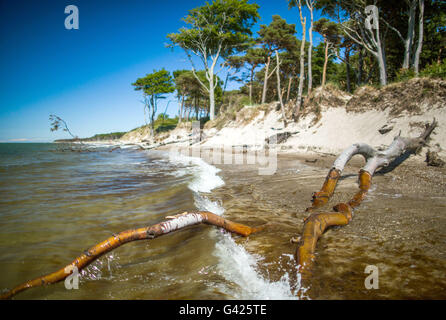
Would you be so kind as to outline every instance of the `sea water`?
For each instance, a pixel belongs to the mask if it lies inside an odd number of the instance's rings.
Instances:
[[[86,249],[115,233],[128,229],[147,226],[160,222],[167,216],[190,210],[207,210],[224,217],[225,209],[218,201],[211,201],[208,196],[215,189],[224,185],[218,169],[199,158],[187,157],[165,151],[142,150],[134,145],[115,149],[111,146],[90,145],[73,152],[58,144],[0,144],[0,290],[5,290],[28,280],[57,270],[69,263]],[[79,289],[67,290],[63,282],[22,292],[17,298],[34,299],[295,299],[287,273],[278,281],[271,281],[258,270],[262,258],[251,254],[228,233],[210,226],[199,225],[152,240],[132,242],[118,248],[98,259],[80,273]]]

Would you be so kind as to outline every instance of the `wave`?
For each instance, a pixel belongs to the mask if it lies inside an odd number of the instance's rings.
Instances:
[[[169,160],[173,163],[184,165],[192,165],[192,170],[194,175],[194,179],[191,182],[188,187],[194,192],[209,193],[214,189],[224,185],[224,181],[216,174],[221,171],[221,170],[205,162],[203,159],[199,158],[185,156],[178,153],[169,152]]]
[[[288,274],[286,272],[278,282],[271,281],[260,274],[258,266],[260,258],[250,254],[243,246],[237,244],[229,233],[225,232],[218,232],[214,230],[215,235],[217,239],[214,254],[219,260],[217,268],[222,276],[231,284],[236,284],[236,288],[223,285],[221,289],[224,293],[230,296],[234,299],[259,299],[263,300],[272,299],[297,299],[292,290]],[[204,159],[185,156],[178,153],[169,153],[169,160],[177,164],[188,164],[193,166],[192,170],[195,177],[188,186],[194,193],[195,206],[199,210],[212,212],[218,215],[223,215],[225,211],[223,207],[216,201],[212,201],[202,193],[209,193],[214,189],[222,186],[225,184],[222,178],[216,174],[221,170],[205,162]]]
[[[297,299],[292,290],[288,273],[284,274],[279,281],[275,282],[270,281],[261,275],[258,270],[258,266],[259,258],[248,253],[243,246],[236,244],[232,237],[227,233],[223,233],[220,238],[222,238],[217,242],[215,255],[219,258],[220,262],[218,266],[219,271],[227,280],[237,284],[238,288],[235,292],[224,292],[231,295],[235,299],[274,300]]]

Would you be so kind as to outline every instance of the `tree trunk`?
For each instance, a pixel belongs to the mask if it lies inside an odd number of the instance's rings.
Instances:
[[[408,27],[407,36],[404,42],[405,48],[405,50],[403,64],[402,68],[407,69],[409,68],[410,59],[411,55],[414,38],[415,15],[416,9],[416,4],[418,0],[410,0],[409,5],[409,10]]]
[[[305,60],[304,62],[305,48],[306,25],[306,16],[304,19],[302,15],[302,10],[301,6],[299,6],[299,10],[301,23],[302,27],[302,38],[300,52],[300,70],[299,81],[298,94],[296,103],[296,107],[294,113],[294,117],[295,121],[297,121],[299,117],[300,110],[302,102],[302,95],[304,82],[305,64],[304,66]]]
[[[270,56],[268,56],[266,65],[265,66],[265,72],[263,88],[262,97],[261,103],[264,104],[266,101],[267,83],[269,76],[268,76],[270,61]]]
[[[309,38],[308,59],[308,92],[308,96],[309,96],[312,90],[312,54],[313,40],[312,36],[313,24],[313,4],[309,5],[308,0],[307,2],[307,6],[309,7],[310,13],[310,17]]]
[[[350,47],[348,47],[345,49],[345,53],[346,71],[346,80],[347,92],[351,93],[351,88],[350,71],[350,65],[349,61],[350,53]]]
[[[383,86],[387,85],[387,77],[385,60],[384,59],[383,54],[380,49],[379,51],[380,51],[377,56],[379,68],[380,84]]]
[[[362,83],[363,73],[363,49],[361,48],[359,49],[358,60],[358,69],[357,80],[357,84],[359,87]]]
[[[209,89],[210,107],[210,120],[214,120],[215,118],[215,96],[214,79],[214,75],[213,68],[210,68],[209,77],[210,75],[209,83],[210,91]]]
[[[150,119],[151,135],[153,139],[154,137],[154,118],[156,110],[155,105],[156,107],[156,101],[152,95],[151,100],[151,104],[152,104],[150,112]]]
[[[378,22],[378,27],[376,30],[375,38],[376,44],[376,51],[374,54],[378,61],[380,80],[381,87],[387,85],[387,76],[386,57],[385,52],[384,43],[381,43],[381,40],[379,27],[379,23]]]
[[[379,64],[380,74],[380,84],[383,86],[387,85],[387,68],[386,61],[385,46],[385,42],[381,43],[381,39],[379,27],[379,22],[378,24],[378,28],[376,29],[376,33],[377,51]]]
[[[277,92],[279,99],[279,100],[281,107],[283,121],[284,127],[285,128],[287,127],[287,123],[282,96],[282,93],[280,79],[280,60],[278,50],[275,51],[276,55],[276,59],[277,63],[276,69],[277,83]]]
[[[251,70],[250,78],[249,93],[249,98],[251,106],[253,104],[252,102],[252,98],[253,84],[254,70],[254,66]]]
[[[195,99],[195,117],[197,121],[198,119],[198,108],[199,110],[198,102],[199,100],[196,96]]]
[[[185,95],[183,95],[182,98],[180,109],[179,115],[179,119],[178,123],[181,123],[182,122],[182,118],[184,105]]]
[[[210,212],[203,211],[186,213],[173,216],[167,216],[166,221],[147,227],[124,231],[114,235],[92,247],[86,251],[67,266],[57,271],[41,277],[26,282],[14,288],[8,292],[0,296],[1,299],[8,299],[20,292],[30,288],[46,285],[58,282],[63,280],[69,276],[75,267],[79,271],[85,268],[92,262],[104,254],[126,243],[139,240],[153,239],[172,232],[183,229],[189,226],[203,223],[223,228],[228,231],[234,233],[247,237],[251,234],[262,230],[264,226],[253,228],[227,220]]]
[[[416,75],[420,74],[419,73],[419,64],[422,47],[423,43],[424,23],[424,0],[419,0],[419,28],[418,45],[416,50],[413,64]]]
[[[287,92],[286,102],[288,102],[290,98],[291,87],[293,78],[291,75],[288,81],[288,85]]]
[[[324,40],[326,44],[325,47],[324,65],[323,66],[322,83],[321,82],[322,88],[325,86],[326,78],[326,72],[328,61],[328,52],[329,44],[327,39],[325,38]]]
[[[226,76],[223,89],[222,92],[222,102],[226,91],[227,85],[229,78],[229,71],[226,75]]]
[[[307,212],[311,212],[327,203],[329,199],[333,194],[337,183],[345,166],[354,155],[359,154],[363,156],[366,160],[365,166],[360,170],[359,177],[359,190],[348,203],[339,203],[333,208],[334,212],[317,213],[313,213],[304,221],[303,233],[298,247],[296,253],[296,257],[303,280],[309,277],[311,266],[315,257],[314,253],[318,239],[329,226],[340,226],[348,224],[352,218],[352,213],[355,208],[359,206],[369,190],[371,183],[371,179],[376,170],[381,167],[387,166],[402,155],[412,153],[423,146],[437,125],[435,118],[431,125],[426,125],[426,129],[419,137],[413,138],[405,138],[396,136],[390,146],[384,151],[377,151],[368,145],[361,143],[355,144],[344,150],[341,154],[335,161],[320,191],[313,194],[312,206],[307,208]]]

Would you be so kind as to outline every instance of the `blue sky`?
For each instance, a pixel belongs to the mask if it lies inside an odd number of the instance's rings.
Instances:
[[[48,116],[54,113],[66,120],[72,132],[81,137],[87,137],[99,133],[130,130],[144,124],[143,106],[140,102],[140,93],[133,90],[131,84],[137,78],[162,67],[170,71],[178,69],[191,69],[183,51],[179,49],[172,50],[165,47],[168,33],[175,32],[185,24],[181,20],[190,9],[204,4],[205,0],[166,0],[162,1],[142,0],[52,0],[0,0],[0,142],[19,141],[40,142],[69,137],[65,132],[50,132]],[[295,23],[300,38],[301,30],[296,7],[289,10],[286,0],[250,0],[260,5],[259,11],[261,19],[253,30],[258,31],[260,24],[269,24],[273,14],[279,14],[290,23]],[[67,16],[64,12],[66,5],[76,5],[79,10],[79,30],[67,30],[63,24]],[[159,105],[159,112],[163,112],[169,100],[168,114],[175,115],[179,107],[173,94]],[[320,36],[315,33],[317,44]]]

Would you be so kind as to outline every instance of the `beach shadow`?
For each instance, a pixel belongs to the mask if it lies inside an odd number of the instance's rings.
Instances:
[[[353,177],[357,177],[358,175],[357,173],[354,173],[350,174],[342,175],[339,179],[339,181],[345,180],[345,179]]]
[[[387,173],[391,172],[414,153],[413,151],[407,151],[398,157],[387,166],[386,167],[382,167],[374,174],[377,175],[383,175]]]

